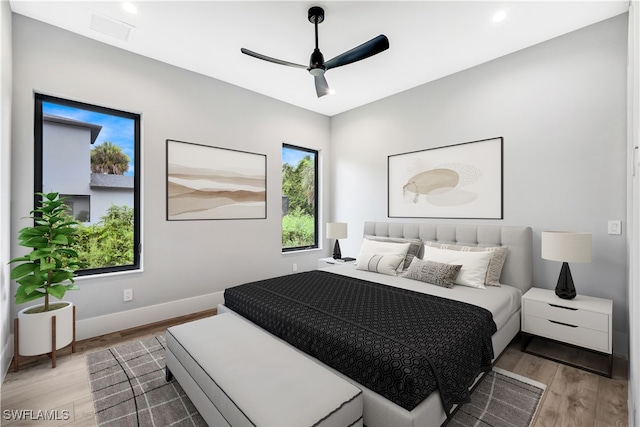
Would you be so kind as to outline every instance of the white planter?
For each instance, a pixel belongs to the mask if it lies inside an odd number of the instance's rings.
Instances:
[[[65,301],[57,301],[54,303],[68,303],[65,307],[51,311],[39,313],[24,313],[28,310],[32,309],[34,306],[23,309],[18,313],[19,325],[19,355],[26,356],[30,356],[46,354],[52,352],[52,317],[56,316],[56,350],[60,349],[70,344],[73,340],[74,323],[73,314],[73,303]]]

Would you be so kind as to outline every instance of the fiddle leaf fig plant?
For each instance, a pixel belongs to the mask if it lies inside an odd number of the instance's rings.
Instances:
[[[78,253],[70,247],[74,242],[76,221],[71,218],[68,213],[68,208],[64,203],[65,198],[56,193],[51,193],[35,193],[41,197],[40,206],[30,212],[30,218],[34,220],[34,226],[26,227],[20,230],[18,235],[19,243],[22,247],[32,248],[31,252],[27,255],[10,260],[9,263],[21,263],[11,269],[10,278],[16,280],[19,285],[15,297],[15,303],[20,304],[44,297],[44,311],[50,311],[49,295],[61,300],[68,290],[75,290],[79,288],[74,282],[74,271],[81,267],[78,261]]]

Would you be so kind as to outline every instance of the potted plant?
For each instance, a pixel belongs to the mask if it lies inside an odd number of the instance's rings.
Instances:
[[[20,263],[11,270],[10,278],[16,280],[19,285],[15,297],[15,303],[20,304],[43,298],[45,303],[20,310],[15,322],[14,339],[15,371],[19,366],[19,355],[28,356],[52,353],[52,366],[55,367],[55,351],[72,343],[72,351],[75,351],[75,308],[71,302],[65,301],[50,303],[50,295],[62,301],[66,291],[78,289],[74,281],[74,271],[80,267],[77,252],[71,248],[74,242],[76,221],[69,216],[64,200],[58,193],[37,193],[41,198],[40,206],[30,212],[35,225],[20,229],[18,239],[21,246],[33,249],[29,254],[13,259],[8,263]]]

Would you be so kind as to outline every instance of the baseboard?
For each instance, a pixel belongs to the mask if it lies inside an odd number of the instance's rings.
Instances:
[[[224,302],[224,292],[222,291],[205,295],[149,306],[76,321],[76,340],[86,339],[156,322],[213,308]]]

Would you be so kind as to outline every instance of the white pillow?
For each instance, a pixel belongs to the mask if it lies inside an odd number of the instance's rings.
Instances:
[[[485,285],[496,286],[501,286],[499,281],[507,255],[508,248],[507,246],[493,247],[475,247],[428,241],[424,243],[426,245],[442,249],[446,249],[472,252],[489,251],[493,253],[489,263],[485,280]]]
[[[461,263],[462,267],[454,282],[457,284],[477,288],[485,289],[484,283],[492,253],[488,251],[478,252],[468,252],[436,248],[426,244],[423,259],[443,263],[456,265]]]
[[[371,240],[364,238],[359,254],[356,260],[356,268],[365,270],[368,269],[360,264],[363,263],[368,263],[372,255],[396,254],[401,256],[403,261],[411,244],[409,242],[405,243],[401,243],[383,242]],[[398,265],[398,271],[402,271],[404,263]]]
[[[399,266],[404,262],[405,255],[398,253],[388,253],[386,254],[375,254],[364,258],[360,258],[356,269],[359,270],[369,271],[394,276],[398,274]]]

